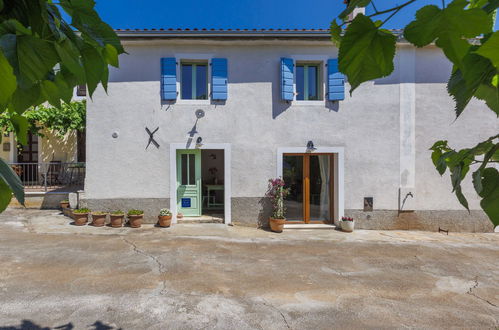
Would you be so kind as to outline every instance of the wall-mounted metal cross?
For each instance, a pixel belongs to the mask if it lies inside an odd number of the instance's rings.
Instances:
[[[147,149],[151,143],[155,145],[158,149],[160,146],[154,139],[154,135],[159,129],[159,127],[158,127],[152,132],[146,127],[145,129],[146,131],[149,135],[149,140],[147,145],[146,148]]]

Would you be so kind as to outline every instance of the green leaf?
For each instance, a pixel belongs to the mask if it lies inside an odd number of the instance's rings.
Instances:
[[[339,70],[348,76],[349,81],[351,85],[350,94],[363,82],[389,75],[394,70],[393,61],[395,50],[396,37],[388,31],[378,29],[369,18],[359,13],[349,25],[342,40],[339,50]]]
[[[472,181],[476,192],[479,196],[483,189],[482,180],[482,171],[483,170],[479,169],[473,173],[472,177]]]
[[[12,169],[4,160],[0,158],[0,176],[8,185],[14,194],[17,200],[23,205],[25,201],[24,198],[24,188],[21,181],[19,177]]]
[[[331,22],[330,27],[331,40],[338,48],[341,42],[341,34],[342,30],[340,26],[337,24],[336,19],[335,19]]]
[[[81,50],[86,77],[89,95],[91,96],[95,90],[99,82],[101,82],[104,72],[105,63],[98,51],[94,48],[88,45]]]
[[[60,98],[60,94],[58,86],[53,82],[48,80],[44,80],[41,85],[41,89],[42,93],[46,98],[50,104],[57,108],[60,108],[61,106]]]
[[[71,72],[75,75],[78,76],[84,77],[84,70],[82,65],[79,60],[80,56],[79,50],[74,46],[70,40],[66,39],[60,43],[55,43],[55,48],[61,60],[61,64],[67,68]]]
[[[0,105],[6,104],[16,89],[16,78],[14,74],[13,75],[13,70],[11,66],[7,60],[2,52],[0,50],[0,78],[1,76],[0,83]]]
[[[10,202],[12,198],[12,191],[8,185],[3,179],[4,178],[0,178],[0,212],[2,212],[6,209]]]
[[[454,190],[456,196],[458,200],[464,208],[465,207],[469,212],[469,206],[466,198],[462,192],[461,187],[462,186],[458,186],[457,188],[456,186],[455,192]]]
[[[114,46],[108,44],[107,43],[103,51],[104,58],[105,58],[107,63],[115,67],[119,67],[118,53]]]
[[[482,208],[495,226],[499,226],[499,173],[497,169],[493,168],[487,168],[483,170],[482,179],[483,189],[479,195],[483,198],[480,204]]]
[[[498,117],[499,115],[499,88],[494,86],[485,84],[481,84],[478,88],[475,93],[475,96],[479,99],[484,100],[489,108],[495,112]]]
[[[499,32],[496,31],[489,37],[485,43],[478,48],[475,52],[480,55],[489,59],[496,68],[499,68]]]
[[[16,137],[18,142],[23,145],[27,145],[27,136],[29,124],[27,119],[23,116],[16,113],[13,113],[10,118],[10,119],[15,130]]]
[[[36,84],[26,89],[18,87],[12,97],[11,103],[13,108],[18,114],[22,114],[25,110],[32,106],[35,106],[41,103],[41,90],[39,84]]]
[[[472,38],[491,31],[492,27],[492,19],[486,12],[478,8],[467,8],[468,1],[464,0],[453,0],[446,8],[441,9],[434,5],[429,5],[422,8],[416,13],[416,20],[407,25],[404,31],[405,38],[410,42],[419,47],[425,46],[436,40],[436,45],[441,48],[449,59],[456,65],[462,68],[462,58],[465,56],[470,45],[462,38]]]

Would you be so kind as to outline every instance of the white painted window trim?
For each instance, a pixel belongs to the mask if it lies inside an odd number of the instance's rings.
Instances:
[[[178,54],[174,54],[177,63],[176,68],[176,78],[177,91],[178,91],[176,103],[178,104],[197,105],[210,105],[212,97],[211,94],[211,63],[214,56],[213,54],[184,53],[180,53]],[[208,97],[206,100],[189,100],[181,98],[181,65],[182,61],[189,61],[192,60],[200,60],[207,61],[207,75],[208,83],[207,87]]]
[[[335,188],[337,191],[336,197],[334,201],[334,224],[338,226],[339,225],[339,221],[344,215],[344,198],[345,194],[344,189],[344,147],[317,147],[313,152],[309,152],[306,147],[282,147],[277,149],[277,155],[276,162],[277,166],[276,177],[283,177],[283,154],[288,153],[329,153],[336,154],[338,157],[334,157],[335,163]]]
[[[177,169],[176,150],[194,149],[213,149],[224,150],[224,223],[227,225],[231,224],[231,149],[231,143],[205,143],[200,147],[198,148],[193,144],[187,148],[185,143],[171,143],[170,146],[170,209],[172,213],[172,222],[177,223]]]
[[[293,105],[321,106],[324,106],[326,103],[326,96],[327,88],[326,84],[327,78],[327,66],[326,68],[327,61],[332,57],[325,55],[291,55],[289,56],[293,61],[294,68],[293,83]],[[302,61],[312,61],[321,62],[322,79],[321,80],[322,85],[321,94],[322,100],[296,100],[296,62]]]

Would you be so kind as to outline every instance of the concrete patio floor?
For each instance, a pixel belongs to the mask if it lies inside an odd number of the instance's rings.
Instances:
[[[499,325],[499,234],[440,233],[398,231],[358,231],[351,233],[323,229],[289,230],[279,234],[251,228],[213,224],[186,224],[164,229],[147,225],[140,229],[77,227],[70,224],[71,220],[54,211],[9,209],[0,216],[0,329],[37,329],[55,327],[62,329],[195,329],[208,328],[231,329],[312,329],[351,328],[474,328],[497,329]]]

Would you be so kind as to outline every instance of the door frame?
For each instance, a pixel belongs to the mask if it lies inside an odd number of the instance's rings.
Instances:
[[[312,151],[309,150],[305,147],[282,147],[277,149],[277,157],[276,161],[277,167],[277,177],[283,177],[283,158],[284,154],[294,154],[292,153],[301,154],[305,153],[312,154],[323,154],[325,153],[334,154],[334,189],[333,212],[334,210],[333,218],[333,222],[335,225],[339,225],[339,221],[344,215],[344,147],[318,147]]]
[[[198,147],[194,143],[187,147],[185,143],[171,143],[170,146],[170,208],[172,212],[172,222],[177,224],[177,159],[176,161],[177,150],[201,149],[199,150],[208,149],[224,150],[224,223],[227,225],[231,224],[231,143],[203,143],[203,145]]]

